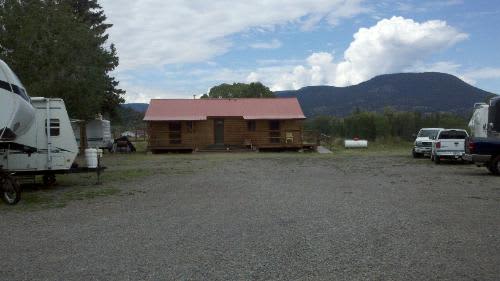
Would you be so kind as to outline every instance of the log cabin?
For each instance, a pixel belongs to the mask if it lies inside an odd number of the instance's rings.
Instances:
[[[148,150],[153,152],[170,151],[226,150],[239,149],[251,149],[255,150],[274,149],[292,149],[297,150],[302,148],[303,121],[306,118],[296,98],[243,98],[239,99],[152,99],[143,120],[147,123],[148,136]]]

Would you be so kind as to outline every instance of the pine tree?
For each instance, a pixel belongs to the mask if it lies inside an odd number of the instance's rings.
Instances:
[[[77,10],[69,0],[64,1],[50,0],[0,0],[0,58],[10,65],[22,80],[31,96],[59,97],[64,99],[71,117],[81,119],[91,119],[98,113],[113,113],[119,103],[123,102],[121,96],[124,92],[118,88],[118,82],[108,74],[118,65],[118,60],[114,46],[104,47],[108,36],[104,33],[110,25],[104,23],[105,19],[104,13],[95,6],[89,5],[96,1],[89,1],[87,7],[81,0]]]
[[[117,109],[124,100],[122,97],[125,93],[125,91],[119,88],[119,82],[113,77],[109,73],[117,67],[119,63],[119,61],[114,44],[111,44],[109,49],[102,48],[102,45],[105,44],[109,36],[105,32],[114,25],[105,22],[107,18],[102,8],[98,3],[97,0],[67,0],[73,9],[73,13],[94,32],[96,37],[101,44],[98,47],[96,51],[104,52],[102,54],[106,57],[108,64],[106,71],[106,85],[104,102],[102,107],[102,111],[108,113],[113,116],[117,116]]]

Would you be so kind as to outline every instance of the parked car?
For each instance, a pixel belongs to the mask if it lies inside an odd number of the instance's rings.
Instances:
[[[413,157],[416,158],[422,157],[422,156],[431,154],[432,146],[432,145],[438,134],[440,130],[443,130],[443,128],[422,128],[417,135],[416,138],[412,152]]]
[[[432,146],[431,156],[431,160],[438,164],[439,164],[442,159],[464,160],[465,150],[465,139],[468,138],[468,134],[466,130],[458,129],[444,129],[439,131],[435,141]]]

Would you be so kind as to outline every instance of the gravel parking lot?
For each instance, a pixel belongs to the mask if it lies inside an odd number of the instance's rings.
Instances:
[[[149,155],[140,157],[133,163],[145,171],[155,166],[155,173],[120,181],[118,194],[84,200],[71,201],[64,207],[20,211],[15,208],[1,208],[0,215],[0,280],[498,280],[500,273],[500,178],[488,175],[486,169],[462,164],[435,165],[425,159],[412,159],[407,154],[384,156],[374,154],[328,155],[290,153],[276,154],[242,154]],[[128,163],[127,156],[121,156],[109,170],[120,172],[120,163]]]

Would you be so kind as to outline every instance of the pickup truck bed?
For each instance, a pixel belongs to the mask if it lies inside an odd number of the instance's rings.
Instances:
[[[475,138],[471,137],[466,139],[465,144],[465,150],[466,154],[464,158],[477,164],[485,166],[494,174],[500,175],[500,138]]]

